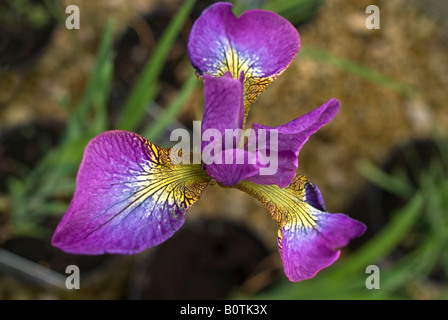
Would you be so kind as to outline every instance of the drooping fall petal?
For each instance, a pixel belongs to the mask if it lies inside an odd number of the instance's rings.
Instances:
[[[210,180],[199,165],[187,164],[175,165],[170,160],[170,149],[163,149],[149,142],[145,138],[134,133],[123,131],[107,131],[91,140],[85,150],[82,162],[78,171],[76,191],[69,207],[53,235],[52,244],[65,252],[77,254],[134,254],[164,241],[183,225],[187,209],[199,198]]]
[[[366,228],[364,224],[343,214],[334,214],[326,212],[322,197],[318,188],[303,176],[297,175],[293,181],[288,187],[281,189],[273,185],[259,185],[247,181],[243,181],[235,187],[250,194],[261,202],[270,212],[273,218],[279,224],[278,237],[278,247],[285,273],[291,281],[300,281],[314,277],[320,270],[333,264],[338,258],[340,254],[339,248],[346,246],[351,240],[362,235]]]

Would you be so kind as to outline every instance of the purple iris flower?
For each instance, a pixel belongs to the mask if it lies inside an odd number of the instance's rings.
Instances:
[[[365,225],[342,214],[327,213],[320,190],[305,177],[296,173],[299,151],[308,138],[334,117],[339,110],[340,102],[333,98],[316,109],[286,124],[273,128],[253,123],[251,135],[246,143],[241,139],[247,114],[251,104],[281,72],[285,70],[300,49],[299,34],[288,21],[271,12],[260,10],[248,10],[238,18],[233,15],[230,4],[218,3],[208,8],[195,23],[191,32],[188,45],[189,58],[204,84],[204,114],[202,124],[202,163],[175,163],[172,159],[173,152],[184,159],[193,159],[193,155],[174,148],[161,148],[135,133],[124,131],[108,131],[92,139],[87,146],[77,176],[77,187],[70,205],[53,235],[52,244],[67,252],[75,254],[134,254],[168,240],[184,223],[187,209],[200,198],[205,188],[213,184],[240,189],[258,199],[270,212],[279,225],[278,246],[285,272],[292,282],[312,278],[318,271],[332,264],[339,256],[341,247],[346,246],[350,240],[364,233]],[[268,175],[263,173],[274,157],[277,165]],[[241,135],[231,136],[230,144],[226,134],[238,131]]]

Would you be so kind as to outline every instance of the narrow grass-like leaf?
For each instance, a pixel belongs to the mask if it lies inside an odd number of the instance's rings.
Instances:
[[[112,82],[113,68],[112,59],[107,59],[104,63],[103,67],[100,72],[98,89],[97,93],[94,97],[93,101],[93,106],[94,116],[92,122],[91,129],[89,133],[93,136],[108,129],[108,117],[107,108],[106,108]]]
[[[66,138],[70,139],[74,137],[78,137],[83,133],[86,126],[86,117],[92,109],[92,105],[95,98],[101,91],[105,74],[109,73],[111,55],[112,53],[113,27],[113,22],[109,21],[108,20],[100,45],[94,69],[83,96],[80,102],[76,107],[73,114],[70,116],[67,128],[67,134]]]
[[[117,128],[122,130],[135,131],[138,126],[144,117],[146,110],[158,92],[158,79],[161,72],[167,56],[174,42],[185,22],[195,3],[195,0],[187,0],[182,6],[164,32],[155,49],[146,63],[138,80],[124,105]]]
[[[408,199],[413,195],[415,191],[413,187],[408,183],[395,176],[388,174],[369,162],[365,161],[359,163],[358,169],[363,176],[376,185],[385,190],[401,197]]]
[[[308,47],[301,48],[300,54],[301,56],[321,62],[323,62],[360,77],[374,83],[392,90],[407,97],[413,97],[417,95],[417,93],[415,89],[408,86],[379,72],[362,65],[356,62],[336,56],[329,52],[315,48]]]
[[[156,122],[142,134],[151,141],[157,141],[169,125],[175,119],[182,109],[186,102],[189,98],[193,92],[196,87],[201,83],[193,72],[185,83],[175,99],[174,99],[166,109],[162,116],[158,118]]]
[[[422,212],[425,201],[424,197],[417,192],[406,206],[396,212],[389,224],[379,233],[372,238],[355,253],[345,259],[343,265],[332,273],[332,276],[336,277],[363,269],[370,264],[374,264],[382,259],[402,241],[406,234],[414,224]]]
[[[263,5],[263,9],[275,12],[287,19],[292,23],[295,24],[302,22],[308,18],[315,14],[319,6],[324,0],[290,0],[276,1],[272,0],[267,2]]]

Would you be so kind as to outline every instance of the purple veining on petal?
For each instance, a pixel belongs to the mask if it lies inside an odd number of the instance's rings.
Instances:
[[[227,149],[218,155],[221,159],[220,163],[216,163],[216,161],[209,163],[206,158],[204,160],[206,164],[206,171],[208,175],[223,185],[228,186],[234,185],[249,177],[259,173],[260,168],[263,167],[258,157],[259,155],[240,149]]]
[[[325,209],[325,205],[319,188],[313,183],[304,178],[297,177],[289,188],[303,202],[299,203],[300,209],[296,212],[291,212],[287,218],[280,225],[280,232],[278,242],[280,255],[282,259],[285,272],[288,277],[291,281],[299,281],[311,278],[322,269],[331,265],[337,260],[340,254],[339,248],[346,246],[351,240],[360,236],[365,232],[366,228],[364,224],[345,215],[340,213],[336,214],[328,213]]]
[[[134,133],[123,131],[110,131],[101,134],[91,140],[86,148],[78,173],[76,191],[69,207],[53,235],[52,244],[64,251],[77,254],[101,254],[105,253],[124,254],[133,254],[163,242],[183,225],[187,208],[198,199],[209,180],[199,166],[189,165],[176,166],[169,161],[169,150],[155,146],[142,137]]]
[[[277,153],[277,171],[273,174],[265,174],[263,175],[259,173],[255,175],[246,178],[246,180],[259,184],[268,185],[276,185],[282,188],[288,186],[296,175],[296,169],[298,166],[298,159],[296,155],[292,152],[288,151],[282,151]],[[273,166],[273,159],[269,159],[272,161],[264,166],[266,167]]]
[[[246,120],[251,105],[267,88],[289,65],[297,54],[300,48],[300,38],[298,32],[290,22],[277,14],[273,12],[258,9],[246,11],[238,19],[232,12],[232,5],[228,3],[216,3],[205,10],[194,24],[189,37],[187,48],[190,60],[199,75],[210,74],[215,77],[221,76],[229,70],[234,78],[240,78],[242,73],[245,77],[244,84],[244,115]]]
[[[364,233],[366,228],[364,224],[343,214],[334,214],[321,212],[317,213],[315,211],[314,216],[316,225],[311,228],[307,227],[293,227],[289,224],[285,224],[282,229],[281,252],[284,269],[286,274],[291,281],[300,281],[314,277],[320,270],[333,264],[338,258],[340,254],[339,248],[346,246],[351,240],[358,237]]]
[[[270,77],[280,73],[288,66],[297,54],[300,48],[300,39],[297,31],[287,20],[273,12],[258,9],[245,11],[238,19],[232,12],[232,3],[216,3],[205,10],[195,23],[191,31],[187,47],[191,63],[201,74],[208,73],[217,76],[228,70],[232,72],[234,78],[238,77],[241,70],[245,70],[248,75],[260,78]]]
[[[297,158],[302,147],[312,134],[316,133],[321,127],[332,120],[339,110],[340,106],[340,102],[336,99],[331,99],[316,109],[296,119],[277,127],[270,127],[254,123],[252,128],[257,134],[257,143],[265,146],[265,149],[258,147],[258,151],[265,153],[278,153],[279,170],[275,174],[282,178],[277,180],[280,182],[275,184],[282,188],[290,184],[294,176],[293,172],[298,168],[298,164]],[[271,184],[275,177],[258,175],[253,177],[249,180],[261,184]],[[277,132],[277,142],[271,140],[271,131]],[[260,130],[265,130],[265,133],[261,139]]]
[[[353,239],[362,235],[366,229],[364,224],[343,214],[334,214],[326,212],[322,196],[317,186],[301,175],[296,175],[291,184],[282,189],[274,185],[261,185],[245,180],[234,187],[249,194],[260,201],[270,213],[279,226],[278,237],[278,248],[283,264],[285,273],[291,281],[299,281],[311,278],[319,271],[335,262],[340,254],[339,249],[345,246]]]
[[[213,77],[209,75],[204,75],[204,113],[201,130],[202,134],[209,129],[218,130],[224,140],[226,129],[242,129],[244,118],[243,91],[243,85],[244,77],[240,80],[234,79],[228,71],[221,77]],[[211,142],[208,141],[202,141],[201,150]],[[222,147],[226,144],[222,141]]]

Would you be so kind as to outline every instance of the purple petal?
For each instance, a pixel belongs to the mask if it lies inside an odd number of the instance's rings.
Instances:
[[[295,171],[298,167],[298,163],[297,158],[302,147],[312,134],[316,133],[321,127],[331,121],[340,109],[340,102],[336,99],[332,99],[316,109],[296,119],[277,127],[270,127],[254,123],[252,127],[257,136],[257,150],[265,154],[270,154],[270,158],[277,156],[279,165],[278,171],[273,175],[260,175],[254,176],[249,180],[261,184],[272,184],[273,181],[281,188],[290,184],[295,175]],[[270,136],[276,132],[277,142]]]
[[[291,281],[300,281],[314,277],[322,269],[329,266],[337,260],[340,254],[339,248],[346,246],[351,240],[362,235],[366,228],[364,224],[343,214],[334,214],[326,212],[321,193],[317,187],[303,176],[297,175],[288,187],[281,189],[274,185],[260,185],[244,180],[235,187],[251,195],[260,201],[270,212],[274,220],[279,223],[278,244],[279,251],[283,264],[285,273]]]
[[[336,99],[331,99],[313,111],[312,111],[285,124],[275,127],[266,126],[255,123],[253,124],[252,129],[258,134],[260,130],[265,130],[266,134],[265,133],[266,140],[265,145],[267,150],[280,152],[285,151],[291,151],[298,156],[302,147],[312,134],[316,133],[322,126],[330,122],[338,112],[340,108],[340,102]],[[278,144],[271,144],[270,138],[270,134],[274,129],[278,134]]]
[[[279,240],[279,249],[282,259],[285,272],[288,277],[291,281],[300,281],[314,277],[320,270],[333,264],[338,258],[340,254],[339,248],[346,246],[353,239],[358,237],[364,233],[365,229],[365,225],[343,214],[336,214],[326,213],[307,208],[309,215],[313,217],[314,221],[312,226],[303,226],[294,220],[284,225],[281,231],[282,236]]]
[[[246,180],[259,184],[268,185],[276,185],[281,188],[285,187],[289,185],[296,175],[296,170],[298,166],[298,160],[297,156],[293,153],[288,151],[282,151],[277,153],[277,159],[275,160],[272,158],[263,157],[267,163],[264,167],[265,171],[257,172],[257,174],[247,177]],[[269,167],[272,168],[270,171],[266,171]]]
[[[189,37],[187,48],[192,65],[202,74],[209,73],[215,76],[221,75],[227,71],[231,71],[233,76],[237,78],[242,70],[258,78],[264,78],[279,74],[290,64],[297,54],[300,48],[300,39],[297,31],[288,20],[273,12],[258,9],[246,11],[238,19],[232,12],[232,3],[216,3],[205,10],[194,24]]]
[[[205,174],[200,165],[174,165],[169,159],[171,149],[163,149],[151,143],[144,138],[134,133],[123,131],[110,131],[101,134],[90,141],[86,148],[78,173],[76,191],[69,207],[53,235],[52,244],[66,252],[77,254],[133,254],[160,243],[167,239],[183,225],[187,208],[198,200],[210,180]]]
[[[228,72],[221,77],[213,77],[209,75],[204,75],[204,113],[201,130],[203,135],[206,130],[213,129],[219,131],[221,138],[223,138],[222,145],[224,147],[225,129],[242,129],[244,118],[243,93],[243,85],[241,81],[233,78]],[[201,148],[202,149],[211,142],[202,140]]]
[[[213,158],[215,161],[211,162],[206,155],[203,160],[206,164],[206,171],[208,175],[223,185],[228,186],[234,185],[249,177],[259,173],[260,168],[263,167],[256,154],[240,149],[228,149]],[[220,159],[218,164],[216,160]]]
[[[191,63],[201,76],[207,73],[216,76],[221,76],[229,70],[234,78],[239,78],[242,71],[245,76],[245,94],[244,101],[246,118],[248,113],[250,106],[272,81],[286,69],[297,54],[300,48],[300,39],[297,31],[288,20],[272,12],[258,9],[246,11],[238,19],[232,12],[232,3],[216,3],[205,10],[194,24],[189,37],[187,48]]]

